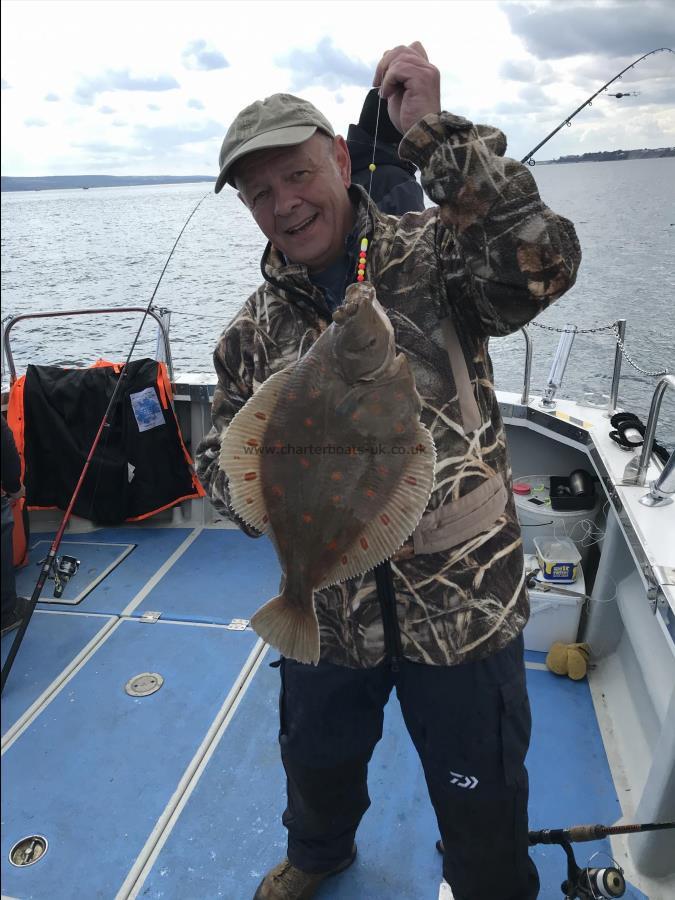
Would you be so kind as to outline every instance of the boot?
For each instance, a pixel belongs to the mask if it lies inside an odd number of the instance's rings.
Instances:
[[[287,858],[268,872],[256,890],[253,900],[310,900],[315,894],[319,886],[326,878],[344,871],[352,864],[356,856],[356,845],[354,845],[351,856],[346,860],[327,872],[313,874],[304,872],[292,865]]]

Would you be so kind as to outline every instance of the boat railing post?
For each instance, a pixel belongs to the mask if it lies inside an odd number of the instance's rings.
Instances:
[[[156,339],[155,360],[166,362],[169,373],[170,380],[173,381],[172,360],[169,339],[171,312],[168,308],[162,307],[155,309],[158,325]]]
[[[532,339],[526,327],[522,327],[521,330],[525,338],[526,346],[526,354],[524,374],[523,389],[521,397],[521,403],[527,407],[529,399],[533,345]]]
[[[0,344],[0,381],[4,385],[5,377],[5,319],[2,319],[0,323],[1,327]]]
[[[636,477],[634,483],[641,486],[645,485],[647,470],[649,466],[662,399],[667,387],[675,388],[675,375],[664,375],[657,384],[652,399],[644,437],[642,449]]]
[[[615,323],[617,331],[617,338],[615,350],[614,364],[608,411],[608,417],[613,416],[616,411],[620,378],[622,359],[622,349],[625,343],[626,323],[626,319],[620,319]]]

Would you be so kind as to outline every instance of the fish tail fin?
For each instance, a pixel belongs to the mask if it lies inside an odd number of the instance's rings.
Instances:
[[[251,626],[262,639],[280,651],[283,656],[305,663],[318,664],[320,653],[320,636],[318,622],[311,598],[308,603],[290,602],[284,591],[283,593],[269,601],[256,612],[251,619]]]

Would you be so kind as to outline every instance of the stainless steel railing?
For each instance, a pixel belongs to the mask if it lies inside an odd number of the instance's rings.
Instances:
[[[16,369],[10,343],[10,333],[12,328],[22,320],[38,318],[48,318],[77,315],[91,315],[136,312],[145,313],[147,307],[114,307],[112,308],[100,308],[80,310],[70,310],[22,314],[9,319],[3,327],[3,346],[6,357],[10,375],[10,381],[12,385],[16,379]],[[160,350],[163,343],[164,359],[168,370],[169,378],[173,381],[173,370],[171,352],[167,325],[165,325],[166,311],[160,309],[158,313],[153,306],[147,312],[156,321],[158,328],[158,350]]]
[[[529,401],[529,396],[531,376],[531,370],[533,350],[533,344],[532,339],[526,327],[520,328],[525,338],[526,346],[526,352],[523,389],[521,397],[521,403],[526,406]]]
[[[637,472],[635,483],[641,486],[645,484],[647,470],[649,465],[662,399],[667,387],[675,388],[675,375],[664,375],[657,384],[652,399],[644,437],[644,441]]]

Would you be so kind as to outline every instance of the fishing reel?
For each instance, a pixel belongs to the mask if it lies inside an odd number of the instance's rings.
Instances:
[[[561,888],[566,900],[599,900],[599,898],[618,898],[624,896],[626,888],[626,882],[623,874],[623,870],[619,865],[602,868],[590,867],[580,868],[577,863],[571,846],[568,841],[560,840],[559,843],[566,854],[568,863],[567,879],[562,883]]]
[[[53,596],[57,599],[61,598],[69,581],[77,572],[81,562],[73,556],[65,555],[55,557],[52,563],[48,578],[54,581],[54,591]],[[39,564],[43,564],[46,560],[42,560]]]

